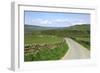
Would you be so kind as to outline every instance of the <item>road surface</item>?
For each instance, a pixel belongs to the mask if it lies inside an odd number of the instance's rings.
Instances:
[[[67,45],[68,43],[69,49],[68,51],[62,59],[62,60],[71,59],[85,59],[90,58],[90,51],[88,50],[84,47],[75,41],[70,38],[65,38]]]

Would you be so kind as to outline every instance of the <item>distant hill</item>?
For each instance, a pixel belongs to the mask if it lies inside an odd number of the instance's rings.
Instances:
[[[90,24],[84,24],[80,25],[77,25],[71,26],[67,29],[70,29],[73,30],[71,29],[76,30],[90,30]]]
[[[24,27],[24,31],[27,32],[37,31],[48,30],[59,29],[63,29],[65,27],[46,27],[33,25],[29,25],[25,24]]]
[[[54,30],[58,31],[63,30],[64,31],[71,30],[72,31],[73,30],[82,31],[86,30],[84,31],[90,31],[90,24],[76,25],[68,27],[46,27],[33,25],[29,25],[25,24],[24,27],[24,32],[26,33],[31,32],[35,31],[33,32],[38,31],[46,31],[44,30],[49,31],[53,31]]]

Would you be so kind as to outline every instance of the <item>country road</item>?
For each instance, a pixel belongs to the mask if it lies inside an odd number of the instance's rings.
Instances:
[[[90,58],[90,51],[88,50],[84,47],[75,41],[70,38],[65,38],[67,45],[68,43],[69,49],[68,51],[62,59],[62,60],[71,59],[85,59]]]

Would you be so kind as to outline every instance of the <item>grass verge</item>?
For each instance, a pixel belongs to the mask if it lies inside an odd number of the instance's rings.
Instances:
[[[85,38],[81,37],[83,38],[77,37],[78,38],[75,37],[73,38],[72,39],[76,41],[82,45],[89,50],[90,50],[90,39],[89,38]]]
[[[31,49],[30,52],[24,52],[24,60],[25,62],[34,61],[43,61],[47,60],[45,61],[50,60],[58,60],[62,58],[68,50],[68,45],[67,45],[65,40],[62,39],[61,41],[61,37],[59,40],[57,40],[59,38],[54,37],[51,37],[50,39],[50,35],[48,40],[52,39],[52,40],[47,43],[47,41],[46,39],[44,42],[42,40],[45,40],[43,39],[41,40],[42,42],[43,43],[45,43],[45,41],[46,41],[46,43],[46,44],[41,46],[38,44],[42,44],[40,42],[39,43],[35,43],[35,47],[35,48],[31,48],[33,47],[34,47],[34,46],[28,46],[27,48]],[[51,41],[55,41],[55,40],[57,41],[52,43],[51,42]],[[35,37],[38,38],[37,41],[39,40],[39,37]],[[45,37],[47,37],[46,35]],[[53,38],[55,38],[57,39],[55,39]]]

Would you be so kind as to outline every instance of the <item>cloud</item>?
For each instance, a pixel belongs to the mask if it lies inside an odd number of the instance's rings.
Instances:
[[[39,23],[43,24],[52,24],[52,21],[46,20],[44,20]]]
[[[74,25],[78,24],[77,25],[87,24],[89,23],[81,19],[76,21],[74,21],[73,24]]]
[[[65,19],[44,19],[38,18],[40,19],[33,19],[31,23],[31,25],[34,25],[48,27],[66,27],[74,25],[78,24],[76,25],[87,24],[84,20],[80,19],[80,20],[75,19],[77,20],[73,19],[75,20]]]
[[[34,25],[40,26],[51,27],[67,27],[72,25],[71,22],[68,21],[68,19],[57,19],[51,20],[53,19],[49,20],[51,19],[42,19],[38,18],[40,19],[33,19],[31,24]]]
[[[64,22],[69,21],[69,19],[55,19],[56,22]]]
[[[45,19],[33,19],[31,24],[33,25],[44,26],[49,25],[47,24],[52,24],[52,21]]]

